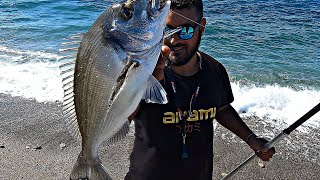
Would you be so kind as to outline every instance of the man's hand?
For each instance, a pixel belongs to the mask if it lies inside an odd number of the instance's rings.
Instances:
[[[230,130],[235,134],[246,142],[256,153],[263,161],[267,161],[272,157],[275,152],[275,148],[271,148],[269,149],[264,147],[264,146],[268,141],[262,138],[257,138],[257,136],[249,133],[252,133],[252,132],[249,128],[242,120],[238,114],[230,104],[220,108],[217,110],[216,119],[220,124]]]
[[[158,80],[159,80],[159,81],[163,79],[164,75],[163,69],[164,69],[166,63],[167,57],[168,57],[170,52],[170,48],[167,46],[163,45],[161,50],[161,54],[160,55],[156,66],[153,72],[153,76]]]
[[[268,141],[262,138],[259,138],[254,135],[249,137],[247,143],[251,148],[252,149],[256,152],[256,154],[261,160],[265,161],[269,161],[270,157],[271,159],[274,153],[275,155],[275,148],[273,147],[269,149],[263,146],[268,142]]]

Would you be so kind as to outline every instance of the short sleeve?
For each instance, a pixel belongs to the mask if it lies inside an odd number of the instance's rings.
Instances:
[[[220,107],[222,107],[231,103],[234,101],[234,97],[232,91],[230,82],[229,77],[225,68],[222,64],[219,64],[218,68],[219,68],[220,75],[221,79],[221,96]]]

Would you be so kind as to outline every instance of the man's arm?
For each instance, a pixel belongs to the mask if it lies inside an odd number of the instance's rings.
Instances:
[[[268,149],[263,146],[268,142],[268,141],[262,138],[258,138],[245,123],[234,109],[230,104],[227,105],[223,107],[222,107],[217,110],[216,119],[221,125],[228,129],[239,137],[247,143],[250,147],[252,149],[256,152],[258,152],[257,155],[264,161],[268,161],[272,156],[275,152],[275,149],[273,148]]]

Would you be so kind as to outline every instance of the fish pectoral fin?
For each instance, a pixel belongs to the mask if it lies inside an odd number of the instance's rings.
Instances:
[[[155,77],[151,75],[149,78],[148,83],[148,85],[143,99],[148,103],[153,103],[164,104],[168,103],[167,95],[165,90],[160,83]]]

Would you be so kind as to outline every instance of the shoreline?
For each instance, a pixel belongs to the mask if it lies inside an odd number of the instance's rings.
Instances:
[[[54,102],[40,103],[34,100],[25,99],[22,97],[14,97],[4,94],[0,94],[0,173],[0,179],[8,180],[15,179],[69,179],[69,174],[80,150],[80,144],[74,140],[68,133],[64,125],[62,117],[62,106],[61,102]],[[232,179],[306,179],[315,180],[320,179],[320,129],[315,129],[314,131],[306,134],[296,131],[293,132],[276,146],[276,153],[269,163],[267,162],[265,168],[258,167],[256,160],[235,175]],[[214,162],[213,179],[221,179],[221,173],[228,173],[235,167],[241,163],[253,153],[246,144],[227,130],[218,125],[215,132],[214,149]],[[129,160],[134,138],[130,133],[125,139],[108,147],[102,146],[99,150],[99,154],[104,166],[108,169],[109,174],[116,180],[122,180],[128,170]],[[272,127],[272,125],[263,123],[258,118],[252,117],[243,119],[251,128],[255,132],[259,135],[267,134],[270,138],[275,134],[280,133],[280,128]],[[60,147],[61,143],[65,143],[65,147]]]

